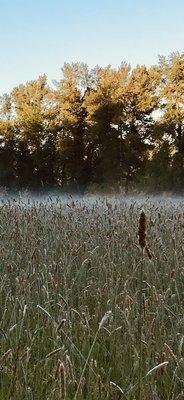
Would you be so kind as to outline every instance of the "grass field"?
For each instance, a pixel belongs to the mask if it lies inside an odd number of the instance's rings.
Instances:
[[[121,399],[138,400],[139,358],[139,315],[140,311],[139,294],[139,281],[141,262],[143,267],[142,308],[142,400],[184,400],[184,229],[184,203],[180,201],[139,199],[135,200],[105,199],[91,199],[87,202],[81,200],[34,202],[26,205],[20,201],[3,202],[0,208],[0,343],[0,400],[59,400],[102,399],[116,400]],[[154,257],[150,260],[146,253],[142,256],[137,237],[139,216],[142,209],[146,212],[148,227],[148,241]]]

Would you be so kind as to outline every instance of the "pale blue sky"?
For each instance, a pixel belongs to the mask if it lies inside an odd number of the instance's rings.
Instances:
[[[90,66],[110,64],[117,67],[122,61],[130,62],[132,66],[139,64],[149,65],[157,62],[157,54],[167,55],[174,51],[184,51],[184,0],[89,0],[0,0],[0,94],[11,90],[14,86],[35,78],[44,73],[48,76],[49,80],[58,79],[61,75],[60,69],[64,62],[80,61],[87,62]]]

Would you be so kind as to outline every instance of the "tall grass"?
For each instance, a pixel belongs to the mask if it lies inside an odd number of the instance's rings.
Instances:
[[[138,384],[140,375],[138,326],[140,306],[139,274],[142,261],[137,232],[140,213],[144,207],[148,223],[148,239],[155,258],[144,257],[144,266],[142,278],[141,383],[141,395],[143,400],[180,400],[184,398],[184,365],[183,361],[184,321],[183,313],[184,301],[184,207],[182,203],[168,201],[105,199],[88,201],[71,200],[67,203],[60,200],[27,204],[17,201],[4,203],[0,209],[0,313],[0,399],[24,400],[95,399],[129,400],[138,399]],[[103,324],[103,317],[109,315]]]

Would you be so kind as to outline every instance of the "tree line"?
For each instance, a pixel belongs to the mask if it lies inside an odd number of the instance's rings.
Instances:
[[[154,191],[167,190],[181,190],[184,186],[184,54],[175,53],[168,57],[160,57],[157,65],[149,67],[139,65],[133,69],[128,64],[123,63],[116,69],[110,66],[91,69],[84,63],[63,64],[61,80],[50,86],[45,75],[14,88],[10,94],[4,94],[0,100],[0,186],[8,188],[28,188],[33,189],[53,187],[60,187],[64,190],[79,190],[84,191],[91,187],[123,187],[126,191],[130,187],[137,187]]]

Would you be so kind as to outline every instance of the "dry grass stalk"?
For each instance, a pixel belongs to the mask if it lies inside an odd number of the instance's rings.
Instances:
[[[146,237],[146,229],[147,225],[146,220],[146,216],[143,210],[140,215],[139,223],[138,234],[139,240],[139,244],[142,249],[146,249],[145,248],[147,244]]]
[[[138,234],[139,240],[139,244],[143,252],[145,250],[150,260],[151,259],[154,257],[154,254],[149,247],[147,240],[147,231],[146,233],[147,223],[146,216],[143,210],[140,215],[139,222]]]
[[[46,358],[49,358],[56,354],[62,350],[61,346],[60,348],[54,350],[46,355]]]
[[[65,400],[66,398],[66,374],[65,367],[63,363],[64,362],[59,361],[55,370],[54,375],[54,379],[59,381],[60,393],[60,399]]]
[[[0,365],[1,367],[7,363],[11,357],[12,355],[12,350],[10,349],[4,353],[0,358]]]
[[[166,360],[168,360],[173,359],[177,364],[177,358],[173,351],[167,343],[164,343],[164,349]]]

